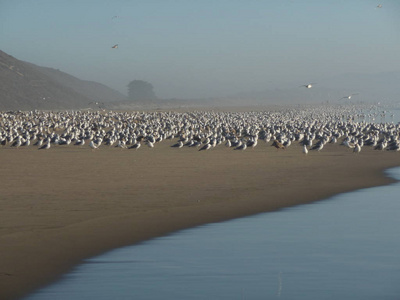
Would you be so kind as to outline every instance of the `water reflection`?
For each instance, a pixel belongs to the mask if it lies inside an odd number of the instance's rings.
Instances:
[[[221,223],[211,224],[184,231],[137,245],[112,251],[102,256],[90,259],[83,265],[78,267],[59,282],[38,292],[27,299],[131,299],[400,299],[400,241],[398,232],[400,204],[399,196],[400,184],[396,183],[389,186],[367,189],[336,196],[324,201],[290,208],[279,211]],[[391,176],[400,179],[400,168],[387,171]]]

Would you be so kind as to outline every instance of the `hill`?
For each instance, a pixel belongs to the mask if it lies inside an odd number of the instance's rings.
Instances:
[[[0,110],[21,110],[44,109],[76,109],[88,107],[88,103],[93,102],[107,102],[124,100],[127,98],[120,93],[102,84],[94,82],[82,80],[55,69],[37,66],[30,63],[21,61],[6,53],[0,50]]]
[[[99,102],[106,102],[123,101],[127,100],[127,97],[119,92],[110,88],[103,84],[97,82],[84,80],[79,79],[69,74],[59,71],[61,70],[45,67],[41,67],[31,64],[33,66],[39,71],[44,74],[47,75],[59,83],[67,87],[71,88],[77,92],[89,98]]]

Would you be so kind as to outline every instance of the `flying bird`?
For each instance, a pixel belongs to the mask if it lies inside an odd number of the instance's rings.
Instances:
[[[88,105],[92,104],[97,105],[104,105],[104,103],[102,102],[89,102]]]
[[[317,84],[315,83],[310,83],[308,84],[302,85],[299,87],[306,87],[308,89],[312,88],[314,84]]]
[[[378,8],[382,8],[382,4],[379,4],[375,7]]]
[[[348,96],[345,96],[339,99],[339,100],[346,99],[350,100],[352,97],[352,96],[357,95],[359,94],[357,93],[353,94],[352,94]]]
[[[118,48],[118,44],[115,44],[115,45],[110,48],[117,49]]]

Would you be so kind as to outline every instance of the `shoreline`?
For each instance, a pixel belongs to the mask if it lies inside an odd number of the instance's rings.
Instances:
[[[0,231],[1,258],[0,271],[0,298],[5,299],[18,299],[54,281],[87,258],[92,257],[116,248],[137,243],[183,229],[317,201],[341,193],[364,188],[389,184],[396,181],[385,176],[384,169],[400,166],[400,161],[396,152],[378,151],[368,147],[358,154],[340,145],[331,145],[320,152],[313,151],[306,156],[301,152],[301,146],[296,144],[284,151],[279,151],[264,142],[255,148],[244,151],[233,151],[224,147],[216,148],[208,152],[200,152],[189,148],[175,149],[168,142],[153,148],[144,148],[137,151],[104,147],[94,152],[87,148],[69,148],[55,147],[44,152],[33,149],[0,149],[3,171],[0,175],[0,184],[2,195],[0,215],[3,225]]]

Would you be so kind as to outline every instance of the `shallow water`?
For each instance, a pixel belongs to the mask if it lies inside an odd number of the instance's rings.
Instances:
[[[391,123],[395,124],[400,123],[400,110],[396,107],[392,108],[383,107],[379,108],[378,108],[374,111],[367,110],[361,111],[365,114],[365,118],[358,118],[356,121],[362,122],[361,121],[376,123]]]
[[[400,182],[388,186],[365,189],[336,196],[323,201],[220,223],[216,223],[182,231],[137,245],[115,250],[101,256],[87,260],[58,282],[37,292],[26,299],[32,300],[63,299],[349,299],[400,299],[400,240],[399,236],[400,218]],[[400,180],[400,167],[387,171],[390,176]]]

